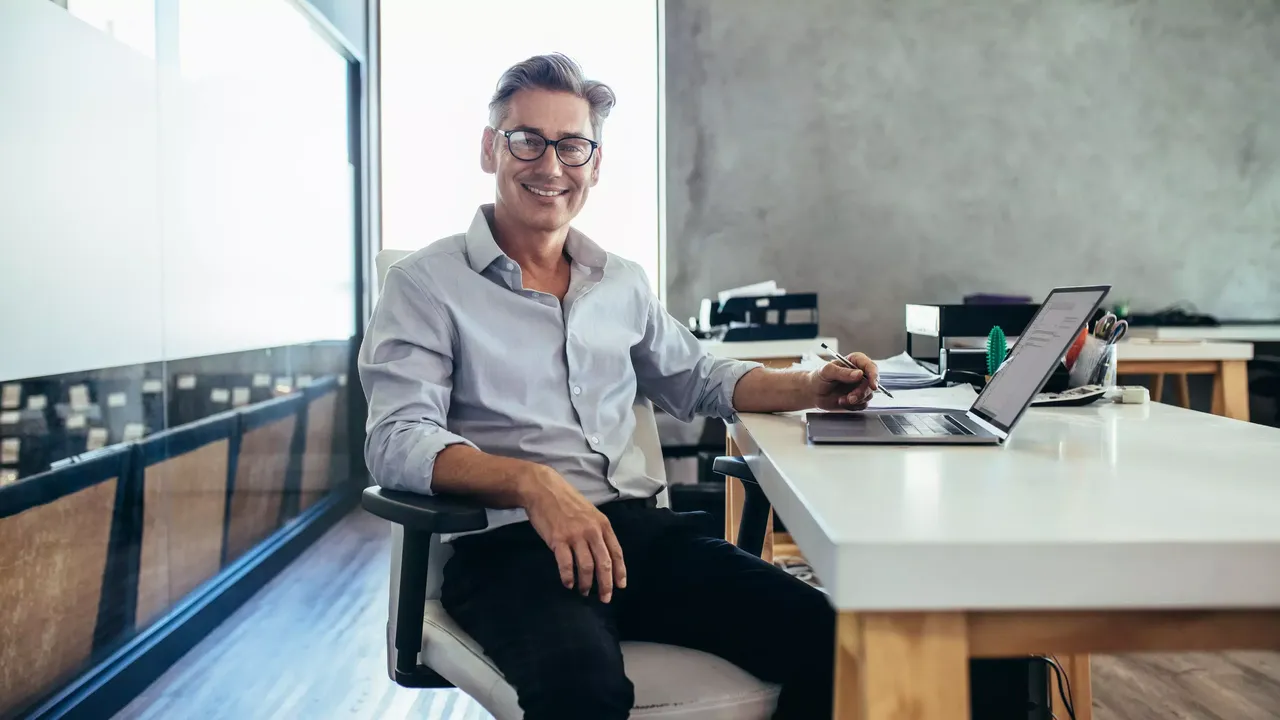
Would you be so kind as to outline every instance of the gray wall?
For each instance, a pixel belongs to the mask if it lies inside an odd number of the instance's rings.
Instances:
[[[905,302],[954,302],[974,291],[1017,292],[1039,297],[1055,283],[1113,282],[1113,299],[1129,299],[1135,309],[1156,309],[1181,300],[1225,317],[1280,317],[1280,1],[1095,1],[811,0],[667,0],[668,306],[679,319],[694,314],[698,299],[725,287],[773,277],[788,289],[820,291],[824,333],[879,356],[901,351]]]

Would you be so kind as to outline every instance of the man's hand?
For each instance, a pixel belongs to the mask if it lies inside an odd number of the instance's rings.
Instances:
[[[830,362],[820,368],[810,372],[810,382],[814,399],[813,406],[826,410],[860,410],[865,408],[870,401],[878,381],[878,369],[874,362],[862,353],[854,353],[845,357],[858,369],[850,369],[836,362]]]
[[[532,484],[534,488],[525,507],[533,527],[555,555],[562,583],[571,590],[575,587],[584,596],[589,594],[595,577],[601,602],[609,603],[615,588],[626,588],[626,570],[620,545],[606,516],[556,472],[539,465],[540,471]]]

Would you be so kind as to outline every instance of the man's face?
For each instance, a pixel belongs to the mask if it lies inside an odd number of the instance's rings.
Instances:
[[[550,232],[567,226],[584,206],[590,188],[597,183],[602,150],[597,147],[587,163],[575,168],[562,162],[554,147],[548,144],[541,157],[529,162],[513,155],[502,131],[529,131],[552,141],[568,137],[595,139],[590,122],[590,107],[586,101],[571,94],[534,89],[518,91],[510,98],[507,117],[496,130],[486,129],[483,137],[482,166],[485,171],[496,175],[497,202],[509,216],[528,228]],[[527,148],[530,136],[525,134],[526,145],[518,146],[519,135],[512,138],[518,149]],[[562,146],[561,153],[571,158],[568,146]]]

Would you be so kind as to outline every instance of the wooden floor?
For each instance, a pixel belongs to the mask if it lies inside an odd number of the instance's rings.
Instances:
[[[488,720],[492,717],[470,698],[454,690],[410,690],[397,687],[386,675],[385,624],[387,618],[390,535],[389,524],[358,509],[340,522],[126,708],[116,718],[263,720],[326,719],[369,720]]]
[[[349,515],[124,710],[116,718],[223,718],[238,720],[314,718],[453,720],[487,720],[490,716],[458,691],[417,691],[398,688],[386,677],[384,639],[388,594],[390,526],[360,510]],[[1242,653],[1094,657],[1095,720],[1280,720],[1280,654]]]

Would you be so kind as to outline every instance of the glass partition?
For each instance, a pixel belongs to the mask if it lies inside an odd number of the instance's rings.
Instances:
[[[356,259],[361,240],[357,196],[359,123],[355,66],[288,0],[12,0],[0,4],[0,155],[0,404],[0,629],[0,646],[11,661],[0,675],[0,717],[31,711],[147,628],[167,622],[218,578],[277,541],[282,532],[351,489],[361,437],[347,410],[358,384],[347,379],[358,333]]]

